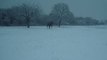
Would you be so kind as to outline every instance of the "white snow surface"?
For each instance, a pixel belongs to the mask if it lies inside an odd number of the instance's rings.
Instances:
[[[62,26],[61,28],[55,27],[54,27],[51,29],[47,29],[46,27],[42,26],[33,26],[29,29],[25,27],[0,27],[0,60],[107,60],[107,26]]]

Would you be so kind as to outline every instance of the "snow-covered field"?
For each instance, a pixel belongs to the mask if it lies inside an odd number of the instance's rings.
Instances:
[[[93,27],[85,26],[70,26],[72,27],[67,26],[65,27],[60,27],[62,28],[55,27],[51,29],[47,29],[46,27],[32,27],[29,29],[25,27],[0,27],[0,60],[107,60],[107,26],[91,26]]]

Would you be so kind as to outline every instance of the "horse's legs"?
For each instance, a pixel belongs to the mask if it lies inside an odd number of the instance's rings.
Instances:
[[[49,30],[51,27],[51,25],[49,25]]]

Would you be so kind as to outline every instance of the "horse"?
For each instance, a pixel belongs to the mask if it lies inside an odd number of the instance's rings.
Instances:
[[[47,26],[49,29],[53,27],[53,22],[51,21],[47,23]]]

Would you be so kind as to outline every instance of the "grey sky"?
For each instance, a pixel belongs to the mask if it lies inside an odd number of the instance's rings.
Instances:
[[[1,8],[5,8],[10,7],[16,5],[20,5],[21,3],[36,4],[40,5],[42,8],[42,10],[43,8],[45,12],[48,13],[51,11],[53,5],[57,3],[62,2],[67,3],[69,5],[70,9],[73,13],[74,15],[80,17],[80,16],[83,17],[92,17],[98,19],[107,19],[107,0],[0,0],[0,6]]]

